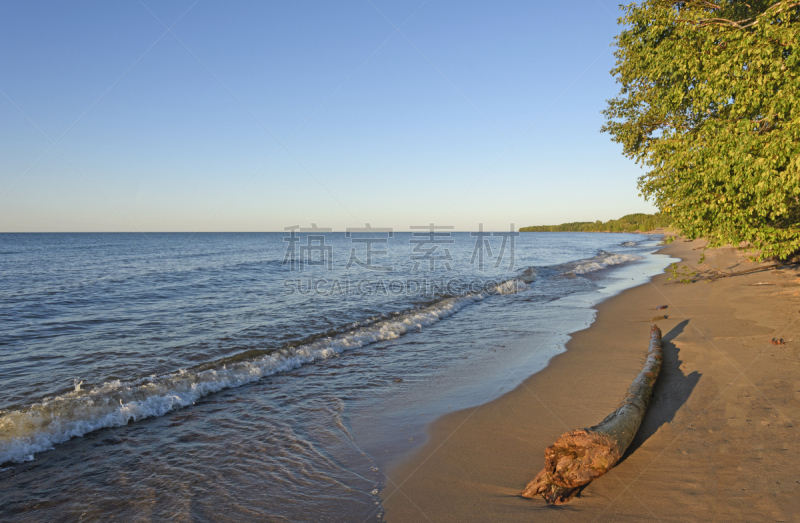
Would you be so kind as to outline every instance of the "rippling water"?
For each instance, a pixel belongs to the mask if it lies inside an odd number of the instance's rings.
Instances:
[[[286,234],[2,234],[0,242],[0,518],[33,521],[119,518],[126,520],[379,520],[384,467],[424,441],[424,425],[445,411],[490,400],[544,366],[563,346],[568,334],[592,321],[592,304],[666,267],[666,258],[651,254],[656,241],[641,235],[528,233],[516,238],[513,263],[507,248],[500,264],[501,238],[490,237],[483,265],[470,233],[452,233],[453,244],[440,244],[433,272],[427,260],[415,268],[415,236],[400,232],[373,246],[377,266],[393,268],[387,273],[349,264],[352,249],[363,262],[367,246],[342,233],[325,233],[325,250],[312,248],[311,259],[323,263],[298,267],[287,258]],[[314,235],[299,234],[297,247],[320,244]]]

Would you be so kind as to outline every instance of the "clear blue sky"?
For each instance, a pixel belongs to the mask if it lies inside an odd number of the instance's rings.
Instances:
[[[479,2],[462,0],[242,2],[123,0],[112,2],[3,2],[0,8],[0,231],[276,231],[295,224],[343,229],[363,222],[402,229],[431,222],[473,231],[481,221],[489,231],[543,223],[616,218],[631,212],[653,212],[653,207],[639,198],[635,179],[642,173],[600,129],[604,104],[618,89],[609,72],[614,60],[610,43],[619,30],[617,5],[608,0]]]

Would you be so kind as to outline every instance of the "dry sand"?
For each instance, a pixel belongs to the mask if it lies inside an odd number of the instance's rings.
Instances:
[[[800,271],[792,267],[691,284],[667,283],[667,274],[655,277],[652,282],[629,290],[599,305],[596,321],[587,329],[574,334],[565,352],[510,393],[481,406],[448,414],[429,427],[429,441],[407,460],[391,470],[382,496],[388,522],[423,521],[642,521],[800,521],[800,447],[796,422],[800,411]],[[542,468],[544,449],[566,430],[594,425],[614,409],[643,364],[652,317],[664,313],[668,319],[657,322],[664,332],[664,364],[649,412],[625,458],[608,474],[592,483],[571,503],[557,508],[518,496],[525,485]],[[708,251],[706,265],[738,271],[756,266],[732,248]],[[662,251],[697,266],[700,242],[677,241]],[[774,337],[786,339],[786,345],[776,346],[769,342]],[[669,305],[666,311],[651,310],[658,305]]]

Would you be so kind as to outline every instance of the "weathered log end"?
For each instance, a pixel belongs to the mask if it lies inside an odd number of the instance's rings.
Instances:
[[[551,476],[546,470],[542,470],[526,487],[522,493],[522,497],[531,498],[541,495],[549,504],[559,505],[568,502],[577,492],[580,488],[569,488],[560,486],[554,483]]]
[[[540,495],[550,503],[559,504],[569,501],[581,487],[607,472],[616,464],[620,457],[620,453],[615,441],[605,434],[587,429],[579,429],[565,433],[552,445],[545,450],[545,467],[526,487],[521,496],[530,498]]]

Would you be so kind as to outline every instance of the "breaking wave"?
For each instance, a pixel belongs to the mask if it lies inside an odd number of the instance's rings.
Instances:
[[[643,259],[641,256],[630,254],[620,254],[601,252],[599,255],[589,260],[584,261],[575,266],[570,272],[576,275],[585,274],[606,268],[610,266]]]
[[[58,444],[103,428],[117,427],[146,418],[163,415],[176,409],[190,405],[207,395],[229,388],[238,387],[271,375],[297,368],[305,364],[332,358],[346,351],[397,338],[409,332],[416,331],[454,314],[467,305],[483,300],[489,296],[515,293],[526,288],[535,276],[535,270],[529,269],[519,277],[491,286],[481,292],[444,298],[426,306],[391,315],[385,314],[360,323],[350,325],[348,330],[329,336],[322,336],[297,345],[271,351],[253,351],[171,374],[147,377],[134,381],[110,381],[88,391],[81,388],[82,382],[75,381],[74,390],[23,409],[0,414],[0,463],[31,461],[36,453],[51,449]]]

